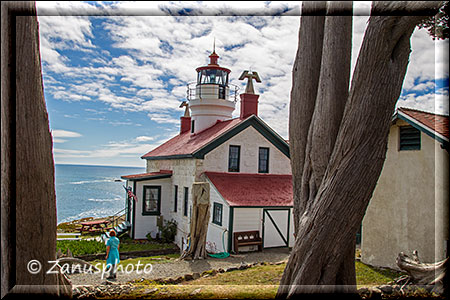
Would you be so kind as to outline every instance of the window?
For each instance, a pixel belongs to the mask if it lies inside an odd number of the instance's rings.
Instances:
[[[145,215],[160,215],[160,211],[161,191],[161,186],[144,186],[143,189],[143,207],[142,214]]]
[[[421,134],[419,130],[411,126],[403,126],[399,128],[400,130],[400,144],[399,149],[400,151],[407,150],[420,150],[421,148]]]
[[[260,147],[259,150],[258,172],[259,173],[268,173],[269,171],[269,148]]]
[[[219,203],[214,203],[213,206],[213,219],[212,221],[213,223],[221,226],[222,224],[222,215],[223,205]]]
[[[186,216],[188,215],[188,191],[189,191],[188,187],[184,187],[184,202],[183,211],[183,215]]]
[[[229,160],[228,171],[231,172],[239,172],[240,156],[240,146],[236,146],[230,145],[229,150]]]
[[[195,124],[195,120],[191,120],[191,133],[194,133],[195,128],[194,130]]]
[[[178,186],[176,185],[174,185],[174,212],[177,212],[178,200]]]

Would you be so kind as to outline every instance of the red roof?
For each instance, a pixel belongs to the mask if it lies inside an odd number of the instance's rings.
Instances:
[[[200,149],[224,133],[244,120],[239,118],[223,121],[219,121],[214,125],[196,134],[191,135],[190,131],[179,134],[168,141],[142,156],[142,158],[158,157],[163,156],[189,155]]]
[[[435,132],[440,134],[448,139],[449,137],[449,116],[435,114],[418,110],[407,108],[402,108],[397,109],[401,112],[416,120],[416,121],[429,128]]]
[[[285,174],[281,175],[277,174],[260,174],[238,173],[205,172],[206,175],[224,199],[232,206],[293,206],[292,175]]]
[[[121,176],[122,179],[131,180],[143,180],[148,179],[165,177],[169,177],[172,175],[172,171],[170,170],[161,170],[158,172],[143,173],[137,174],[127,175]]]

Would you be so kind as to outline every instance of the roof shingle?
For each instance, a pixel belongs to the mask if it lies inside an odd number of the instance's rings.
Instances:
[[[449,133],[449,116],[435,114],[414,109],[406,108],[402,107],[398,109],[398,110],[414,119],[432,130],[448,139],[450,134]]]
[[[225,200],[232,206],[293,206],[292,175],[288,174],[263,174],[233,173],[205,172],[205,174]]]

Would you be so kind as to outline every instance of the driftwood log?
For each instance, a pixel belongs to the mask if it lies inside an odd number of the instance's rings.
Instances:
[[[190,241],[189,246],[183,253],[179,259],[202,259],[207,257],[206,248],[206,240],[210,215],[210,190],[209,183],[205,182],[198,182],[193,184],[192,191],[193,206],[190,227]]]
[[[410,257],[402,252],[398,255],[396,262],[398,267],[402,270],[408,274],[408,282],[417,285],[424,286],[435,285],[431,291],[441,295],[445,293],[444,287],[445,287],[444,281],[446,276],[446,271],[448,264],[448,258],[438,262],[434,263],[422,263],[419,258],[417,250],[414,250]]]

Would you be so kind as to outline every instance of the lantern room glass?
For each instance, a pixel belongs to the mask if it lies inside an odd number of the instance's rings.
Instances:
[[[227,86],[228,84],[228,72],[222,70],[216,69],[203,69],[205,70],[201,70],[198,72],[197,83],[198,85],[203,84],[217,84],[223,86]]]

